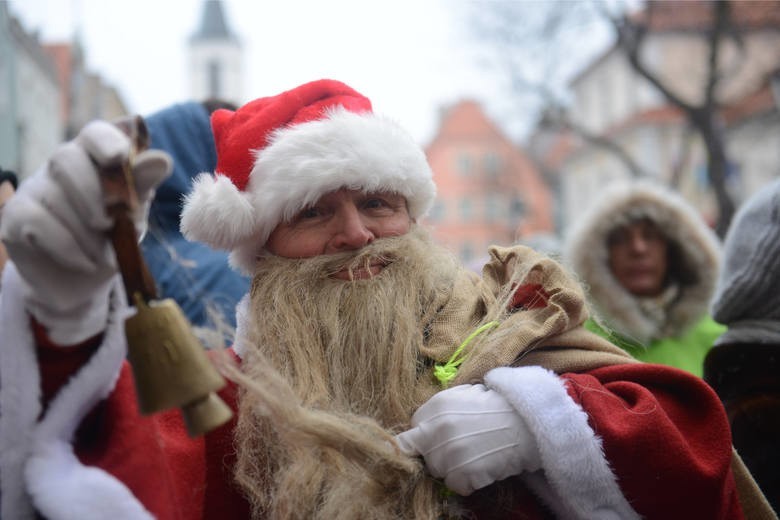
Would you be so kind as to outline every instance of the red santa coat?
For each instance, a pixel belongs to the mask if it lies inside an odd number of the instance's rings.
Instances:
[[[632,364],[599,369],[587,374],[565,374],[561,376],[571,397],[587,414],[589,422],[602,439],[605,457],[618,479],[620,488],[635,511],[645,518],[740,518],[741,514],[730,472],[730,450],[717,447],[730,446],[728,428],[712,418],[720,415],[711,391],[696,379],[679,372],[656,366]],[[114,392],[85,420],[73,444],[82,463],[101,468],[118,478],[157,519],[248,518],[248,505],[232,483],[231,472],[234,455],[232,444],[232,422],[202,437],[193,439],[188,436],[179,412],[174,410],[148,417],[139,416],[130,368],[124,363]],[[491,493],[489,487],[466,500],[487,519],[496,517],[484,502]],[[527,518],[530,511],[541,514],[540,504],[525,503],[516,506],[517,518]],[[229,385],[219,394],[235,409],[235,386]],[[43,366],[44,371],[57,369],[54,365]],[[577,464],[569,458],[564,464]]]
[[[731,470],[731,446],[729,428],[720,402],[712,390],[699,379],[677,369],[655,365],[629,364],[601,368],[585,373],[556,375],[539,367],[499,368],[488,373],[485,384],[501,392],[527,421],[539,444],[545,471],[513,477],[510,482],[519,486],[521,501],[507,510],[496,511],[491,486],[464,498],[467,505],[481,518],[546,518],[553,515],[566,518],[685,518],[734,519],[743,518]],[[234,421],[198,439],[189,438],[178,410],[143,418],[138,411],[132,375],[126,362],[120,358],[113,382],[101,400],[85,411],[70,439],[78,463],[36,466],[36,457],[47,458],[46,444],[28,449],[28,462],[22,461],[26,490],[36,508],[50,518],[80,518],[84,510],[101,519],[95,508],[129,504],[125,518],[192,519],[248,518],[248,505],[232,482],[232,466],[235,459],[232,437]],[[120,336],[108,329],[104,338],[97,338],[80,349],[65,351],[29,334],[38,358],[44,401],[53,396],[30,437],[38,438],[41,425],[82,371],[94,366],[93,360]],[[4,479],[1,486],[5,510],[16,511],[8,501],[25,498]],[[235,411],[236,389],[230,384],[219,394]],[[7,425],[0,424],[4,452],[10,445],[6,438]],[[21,339],[30,321],[16,321]],[[1,314],[5,311],[8,286],[5,281]],[[4,406],[0,420],[7,419]],[[7,370],[0,382],[7,383]],[[99,492],[90,489],[94,481]]]
[[[75,452],[83,464],[103,469],[125,484],[133,494],[155,518],[177,520],[209,518],[232,519],[249,518],[249,507],[233,483],[232,468],[235,457],[232,441],[233,421],[204,436],[192,439],[188,435],[180,413],[176,409],[149,416],[139,415],[133,380],[129,365],[124,363],[115,390],[86,418],[74,441]],[[229,384],[219,395],[235,410],[235,386]]]

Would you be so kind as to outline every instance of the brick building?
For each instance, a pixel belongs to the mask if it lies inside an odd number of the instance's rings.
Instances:
[[[443,111],[438,131],[426,150],[438,189],[437,201],[425,223],[430,226],[437,241],[449,248],[467,264],[485,256],[487,247],[492,244],[509,245],[536,234],[553,232],[552,199],[549,188],[534,165],[524,152],[512,143],[485,114],[478,103],[468,100],[459,102]]]

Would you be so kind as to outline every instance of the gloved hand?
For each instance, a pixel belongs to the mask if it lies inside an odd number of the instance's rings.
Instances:
[[[95,121],[85,126],[75,139],[60,146],[45,165],[29,179],[21,184],[16,194],[5,206],[0,224],[0,237],[6,245],[10,256],[28,287],[27,306],[37,321],[46,327],[52,340],[63,345],[77,343],[103,330],[106,324],[109,292],[118,269],[114,253],[107,232],[114,224],[105,212],[98,167],[116,165],[127,159],[131,151],[131,140],[113,124],[103,121]],[[157,185],[170,174],[172,162],[167,153],[157,150],[147,150],[134,157],[132,172],[141,207],[133,217],[139,231],[144,230],[149,205]]]
[[[536,441],[522,418],[503,396],[481,384],[457,386],[443,391],[435,395],[415,412],[411,422],[412,428],[397,435],[395,439],[402,451],[410,456],[422,455],[428,469],[432,476],[443,479],[448,488],[464,496],[495,482],[525,471],[535,471],[541,467],[541,460]]]

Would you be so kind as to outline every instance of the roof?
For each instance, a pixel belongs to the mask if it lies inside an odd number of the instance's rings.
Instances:
[[[647,27],[652,32],[675,31],[701,31],[712,27],[714,13],[713,2],[700,0],[651,0],[648,4],[652,9],[637,13],[636,22]],[[742,0],[728,3],[731,9],[730,15],[732,25],[744,30],[757,30],[763,28],[779,29],[780,25],[780,2],[763,0]]]
[[[442,109],[440,114],[439,129],[437,133],[437,138],[471,140],[484,138],[485,136],[506,138],[503,133],[485,114],[481,106],[477,101],[470,99],[463,99]]]
[[[735,125],[758,114],[776,110],[774,97],[768,80],[757,90],[722,109],[722,115],[727,126]]]
[[[50,57],[42,50],[38,32],[28,33],[17,18],[6,11],[9,8],[4,4],[0,8],[9,14],[5,19],[8,26],[3,26],[0,22],[0,31],[9,33],[11,39],[12,45],[17,48],[17,52],[22,53],[32,62],[36,65],[38,70],[43,74],[51,79],[55,84],[58,80],[56,68]],[[0,17],[1,21],[5,17]]]
[[[629,18],[639,26],[644,26],[649,34],[672,33],[702,33],[712,28],[714,12],[713,2],[708,0],[648,0],[645,8],[629,14]],[[730,25],[742,32],[764,30],[780,31],[780,0],[740,0],[730,2],[731,9],[730,16]],[[569,81],[569,85],[575,85],[617,50],[620,44],[615,41],[598,56],[583,68]]]
[[[212,40],[216,39],[231,40],[237,39],[228,26],[226,19],[223,12],[221,0],[205,0],[204,5],[203,14],[200,25],[196,32],[191,37],[191,41],[196,40]]]

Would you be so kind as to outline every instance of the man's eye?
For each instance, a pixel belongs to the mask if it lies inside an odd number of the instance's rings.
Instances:
[[[316,208],[308,208],[301,211],[297,216],[297,220],[302,220],[315,218],[320,215],[320,211]]]
[[[373,198],[365,200],[364,206],[368,209],[375,209],[384,207],[387,205],[385,201],[379,198]]]

